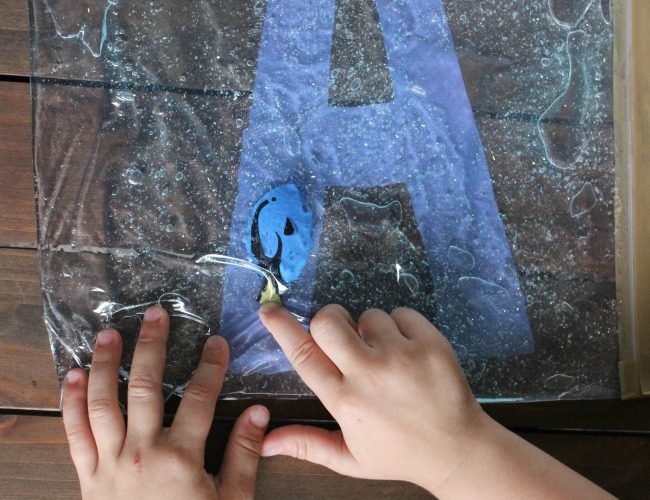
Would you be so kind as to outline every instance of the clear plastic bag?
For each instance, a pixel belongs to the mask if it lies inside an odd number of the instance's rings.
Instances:
[[[452,343],[478,396],[498,400],[609,396],[617,394],[615,299],[609,261],[593,259],[590,252],[611,249],[613,186],[608,185],[612,139],[600,121],[607,105],[611,29],[598,2],[593,2],[567,27],[550,9],[521,2],[496,2],[481,13],[468,2],[429,0],[243,0],[129,2],[124,0],[33,1],[33,93],[35,108],[35,156],[39,201],[39,249],[47,326],[60,376],[72,366],[88,366],[98,328],[116,326],[125,340],[122,375],[126,379],[142,313],[150,303],[159,303],[172,314],[172,329],[165,379],[166,394],[181,395],[207,335],[222,334],[231,346],[231,364],[223,394],[230,397],[297,397],[310,395],[256,315],[260,299],[280,300],[306,325],[319,307],[332,302],[343,304],[356,316],[368,308],[414,307],[434,322]],[[481,59],[496,34],[490,30],[483,46],[476,20],[490,28],[505,5],[524,16],[543,14],[543,21],[517,20],[503,52],[517,46],[529,64],[495,91],[485,80],[496,77],[498,66]],[[577,191],[558,218],[559,207],[530,203],[540,188],[549,190],[553,201],[568,182]],[[574,229],[568,223],[583,224],[585,234],[571,239],[584,253],[543,252]],[[576,89],[575,75],[545,67],[585,68],[591,102]],[[528,88],[537,71],[544,75],[544,89]],[[524,41],[531,31],[549,56]],[[504,116],[479,108],[485,104],[509,109]],[[482,78],[472,79],[472,69],[484,61]],[[530,168],[540,185],[514,169]],[[593,169],[587,176],[575,176],[575,167]],[[520,217],[528,205],[538,212]]]

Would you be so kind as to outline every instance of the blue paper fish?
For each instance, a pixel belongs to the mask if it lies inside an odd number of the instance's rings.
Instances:
[[[250,256],[257,260],[257,264],[271,272],[281,283],[288,283],[297,280],[306,264],[312,244],[312,215],[304,197],[295,184],[285,184],[271,190],[258,200],[253,209],[249,224],[249,237],[246,241],[247,250]],[[277,286],[272,280],[268,280],[259,298],[259,302],[279,301]]]

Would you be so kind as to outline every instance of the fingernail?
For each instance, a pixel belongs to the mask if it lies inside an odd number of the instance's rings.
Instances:
[[[68,384],[74,384],[80,381],[81,380],[81,376],[79,372],[75,370],[71,371],[69,371],[66,375],[66,380]]]
[[[281,305],[275,302],[267,302],[263,304],[262,304],[259,310],[260,314],[265,314],[278,309],[282,307]]]
[[[96,340],[96,344],[99,346],[106,346],[112,343],[113,339],[113,337],[112,332],[108,331],[101,331],[98,335]]]
[[[162,316],[161,309],[156,306],[148,308],[145,312],[144,317],[144,321],[149,322],[154,322],[158,321],[161,317]]]
[[[269,421],[270,415],[268,410],[264,407],[255,407],[252,411],[250,416],[250,420],[252,424],[261,429],[264,429],[267,425]]]
[[[261,453],[260,453],[262,457],[270,457],[278,455],[281,453],[281,449],[276,445],[272,445],[263,444],[262,448]]]

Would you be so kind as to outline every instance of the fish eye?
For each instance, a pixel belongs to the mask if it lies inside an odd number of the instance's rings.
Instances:
[[[288,236],[294,234],[295,230],[295,228],[293,224],[289,218],[287,218],[285,223],[284,234]]]
[[[272,202],[276,202],[277,200],[277,198],[276,197],[272,197],[271,200]]]

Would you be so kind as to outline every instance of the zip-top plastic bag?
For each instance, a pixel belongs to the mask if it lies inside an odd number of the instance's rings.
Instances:
[[[207,335],[221,334],[230,342],[231,362],[224,395],[290,397],[310,395],[256,315],[261,301],[280,301],[307,326],[315,311],[329,303],[344,304],[356,317],[368,308],[413,307],[427,316],[450,340],[479,396],[500,399],[537,399],[567,395],[590,397],[616,392],[612,377],[597,381],[584,369],[584,380],[567,373],[566,351],[546,346],[553,324],[532,332],[529,317],[532,295],[524,293],[513,255],[495,197],[491,175],[463,79],[444,7],[439,0],[290,0],[157,2],[33,0],[34,40],[35,161],[39,194],[39,244],[46,321],[60,375],[73,366],[88,366],[98,328],[117,327],[126,342],[121,374],[127,382],[132,350],[145,308],[159,302],[173,316],[165,383],[167,395],[181,395]]]

